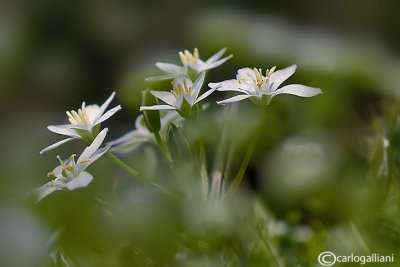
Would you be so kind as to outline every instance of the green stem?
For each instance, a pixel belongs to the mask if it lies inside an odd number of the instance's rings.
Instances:
[[[248,147],[244,158],[237,174],[226,193],[223,197],[224,198],[228,196],[231,196],[238,188],[243,179],[244,175],[253,153],[257,142],[259,134],[258,135],[259,130],[257,128],[257,132],[253,137]]]
[[[231,196],[238,188],[243,179],[246,170],[250,161],[256,145],[260,136],[263,124],[265,117],[266,108],[264,107],[260,109],[260,119],[259,123],[247,149],[246,153],[243,160],[238,172],[230,186],[227,191],[223,197],[224,198],[228,196]]]
[[[109,151],[105,153],[114,163],[126,171],[131,174],[131,175],[136,177],[138,174],[138,172],[119,159],[119,158],[114,155]]]
[[[159,132],[154,132],[154,135],[156,139],[156,141],[160,149],[167,161],[170,167],[172,168],[173,166],[172,158],[167,148],[162,140],[160,135]]]

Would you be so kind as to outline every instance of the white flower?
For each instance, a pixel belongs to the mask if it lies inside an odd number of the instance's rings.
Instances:
[[[108,143],[111,147],[112,151],[121,153],[125,153],[129,152],[133,150],[141,144],[147,142],[156,144],[156,140],[153,133],[149,131],[145,125],[143,115],[139,115],[135,122],[136,129],[128,132],[119,138]],[[176,111],[170,111],[164,114],[161,114],[161,124],[160,135],[162,139],[166,140],[167,133],[170,125],[173,124],[178,125],[183,119]]]
[[[154,65],[158,68],[165,73],[165,75],[154,77],[147,78],[146,81],[165,80],[185,77],[189,77],[189,68],[193,70],[198,74],[204,71],[215,68],[221,65],[226,61],[232,57],[232,54],[224,58],[220,59],[227,49],[225,47],[205,61],[201,60],[199,57],[199,53],[197,48],[195,48],[193,54],[186,50],[183,52],[179,52],[179,56],[183,66],[167,63],[158,62]]]
[[[44,153],[57,147],[65,143],[74,139],[83,139],[87,141],[91,142],[97,134],[99,130],[96,126],[109,118],[114,114],[121,109],[121,106],[119,105],[105,112],[106,109],[114,97],[116,92],[113,92],[110,96],[100,107],[96,104],[86,106],[84,101],[81,107],[77,112],[73,110],[71,112],[67,111],[66,113],[69,119],[70,124],[58,125],[51,125],[47,127],[50,131],[59,134],[69,136],[69,138],[60,141],[47,147],[40,151],[40,154]]]
[[[84,149],[82,153],[76,161],[75,160],[76,154],[72,155],[68,160],[64,161],[58,156],[57,157],[61,164],[52,170],[54,171],[48,173],[48,178],[52,175],[56,178],[37,189],[38,201],[39,201],[48,195],[58,190],[73,190],[79,188],[85,187],[93,180],[93,176],[84,170],[109,150],[110,146],[99,149],[105,137],[108,130],[107,127],[101,131],[90,145]]]
[[[277,88],[295,72],[297,65],[293,65],[284,69],[274,72],[275,68],[274,66],[271,70],[266,70],[265,76],[262,75],[262,69],[240,68],[235,79],[228,80],[217,83],[209,83],[209,87],[216,89],[219,91],[234,91],[242,93],[242,94],[217,102],[219,104],[223,104],[240,101],[249,98],[256,103],[265,104],[269,104],[273,97],[280,94],[290,94],[305,97],[310,97],[323,93],[319,88],[314,88],[299,84],[292,84]]]
[[[141,106],[139,111],[150,110],[175,110],[184,117],[189,117],[191,113],[192,107],[208,96],[217,89],[215,88],[209,90],[199,97],[199,95],[205,76],[205,72],[202,72],[196,81],[192,84],[191,79],[184,79],[180,82],[176,83],[172,81],[173,88],[170,92],[162,91],[151,91],[151,94],[158,98],[168,105]]]

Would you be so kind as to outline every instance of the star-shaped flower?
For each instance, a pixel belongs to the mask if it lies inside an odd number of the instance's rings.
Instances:
[[[111,109],[106,112],[105,111],[115,95],[114,91],[110,96],[100,107],[96,104],[86,106],[84,101],[81,107],[78,111],[72,110],[71,112],[67,111],[66,113],[69,119],[70,124],[58,125],[51,125],[47,127],[50,131],[59,134],[70,137],[49,146],[40,151],[40,154],[46,152],[74,139],[84,139],[90,143],[99,131],[98,125],[103,122],[109,118],[114,114],[121,109],[121,106],[119,105]]]
[[[190,69],[195,71],[198,74],[204,71],[215,68],[221,65],[226,61],[234,55],[230,55],[224,58],[220,59],[227,49],[225,47],[205,61],[200,59],[198,50],[199,49],[195,48],[193,54],[186,50],[183,52],[179,52],[179,56],[183,66],[181,66],[169,63],[157,62],[156,67],[165,73],[165,75],[147,78],[146,81],[151,81],[172,79],[186,77],[190,77],[189,73]]]
[[[176,83],[172,81],[173,88],[170,92],[162,91],[150,91],[153,95],[167,104],[167,105],[141,106],[139,111],[150,110],[175,110],[183,117],[188,117],[191,115],[192,107],[204,99],[217,89],[215,88],[209,90],[199,97],[199,95],[205,76],[205,72],[201,72],[197,80],[192,84],[191,79],[184,79]]]
[[[268,105],[274,96],[281,94],[290,94],[305,97],[310,97],[323,93],[319,88],[315,88],[299,84],[292,84],[277,88],[294,73],[297,67],[296,65],[293,65],[284,69],[274,72],[275,67],[266,70],[265,76],[263,75],[261,69],[242,68],[238,70],[236,78],[216,83],[209,83],[209,87],[221,91],[234,91],[242,93],[233,97],[217,102],[219,104],[223,104],[240,101],[249,98],[253,101],[260,104]]]
[[[76,155],[71,155],[69,159],[64,161],[58,156],[57,157],[61,164],[52,170],[54,171],[48,173],[48,177],[52,176],[56,177],[54,179],[37,189],[38,201],[39,201],[48,195],[58,190],[73,190],[78,188],[85,187],[92,181],[93,177],[90,173],[86,172],[85,169],[109,150],[110,146],[109,145],[103,148],[99,148],[103,142],[108,130],[107,127],[101,131],[90,145],[84,149],[82,153],[76,161],[75,160]]]
[[[135,122],[136,129],[128,132],[119,138],[108,143],[111,147],[111,151],[122,153],[126,153],[132,151],[141,144],[146,142],[151,143],[157,144],[153,133],[149,131],[145,124],[144,120],[143,115],[139,115]],[[178,125],[183,119],[176,111],[169,111],[161,115],[161,124],[160,135],[164,142],[165,141],[169,126],[172,124]]]

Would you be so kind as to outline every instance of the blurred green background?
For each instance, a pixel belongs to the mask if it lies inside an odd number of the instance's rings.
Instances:
[[[66,1],[0,1],[0,90],[2,125],[0,133],[3,153],[0,162],[0,266],[51,266],[52,262],[68,267],[69,260],[79,266],[194,266],[315,266],[318,253],[329,249],[345,252],[392,254],[400,244],[400,219],[397,165],[399,161],[400,135],[399,103],[400,91],[400,30],[397,17],[400,6],[399,1],[319,1],[315,0],[297,1]],[[101,104],[114,89],[118,94],[112,105],[121,104],[123,109],[104,125],[110,127],[108,141],[132,129],[141,102],[141,90],[148,88],[165,88],[169,83],[149,84],[143,81],[147,77],[159,74],[153,63],[157,61],[178,63],[178,50],[199,48],[201,58],[206,59],[225,46],[235,56],[222,66],[207,75],[207,83],[233,78],[239,67],[282,68],[296,63],[299,69],[288,81],[321,88],[324,94],[309,100],[280,95],[273,101],[263,137],[253,157],[243,185],[244,189],[232,203],[221,203],[211,208],[198,199],[192,184],[185,180],[180,187],[187,195],[184,201],[171,199],[158,191],[142,188],[104,158],[89,169],[96,179],[88,188],[71,192],[56,192],[37,205],[24,197],[47,180],[46,174],[57,164],[56,154],[65,158],[83,148],[83,144],[73,143],[41,156],[38,151],[61,138],[45,129],[46,125],[66,123],[65,111],[78,108],[82,101]],[[162,180],[167,184],[171,177],[163,177],[166,166],[158,166],[158,151],[151,146],[144,146],[125,160],[134,165],[147,176]],[[266,234],[274,247],[248,250],[249,243]],[[252,108],[245,103],[240,106],[245,112],[235,122],[240,136],[240,126],[254,116]],[[208,124],[218,128],[218,120],[205,120],[198,133],[213,138],[207,131]],[[386,152],[381,143],[383,138],[390,140],[390,149]],[[378,178],[381,166],[388,166],[388,173]],[[210,114],[217,117],[216,106],[212,104]],[[211,100],[223,99],[223,95],[217,92]],[[252,227],[260,221],[265,227]],[[238,146],[237,155],[244,149]]]

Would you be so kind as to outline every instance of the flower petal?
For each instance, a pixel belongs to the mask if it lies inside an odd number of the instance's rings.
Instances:
[[[274,91],[286,80],[296,71],[297,65],[292,65],[284,69],[276,71],[277,72],[272,73],[269,79],[270,85],[270,92],[272,92]]]
[[[42,154],[53,149],[57,147],[74,139],[78,139],[75,137],[70,137],[72,138],[68,138],[55,143],[45,148],[40,151],[40,154]]]
[[[51,182],[49,182],[45,184],[37,189],[36,188],[36,192],[35,192],[37,196],[37,202],[41,201],[41,200],[50,194],[61,189],[54,187],[51,186]]]
[[[103,142],[108,131],[108,128],[105,128],[100,132],[89,146],[84,149],[84,150],[78,159],[77,162],[81,162],[82,160],[86,160],[91,158],[91,157],[101,145]]]
[[[216,53],[214,55],[207,59],[205,63],[208,64],[206,63],[211,63],[217,61],[225,52],[227,48],[225,48],[227,47],[223,48]]]
[[[94,118],[93,122],[97,121],[103,114],[113,99],[115,95],[115,90],[104,103],[103,103],[98,111],[98,113],[96,117]]]
[[[169,105],[173,106],[175,104],[176,100],[172,93],[171,92],[161,91],[150,91],[152,95],[158,98]]]
[[[119,105],[109,110],[96,121],[93,126],[101,123],[109,118],[113,115],[118,111],[121,110],[121,105]]]
[[[176,107],[168,105],[156,105],[152,106],[141,106],[139,111],[150,110],[175,110],[176,108]]]
[[[75,164],[74,174],[77,175],[78,175],[88,167],[99,158],[103,155],[110,149],[110,145],[107,145],[106,147],[96,150],[90,158],[90,160],[88,161],[80,162],[79,159],[76,165]]]
[[[81,137],[72,129],[72,125],[70,124],[67,124],[63,125],[51,125],[47,126],[47,129],[55,133],[72,137],[77,137],[75,138]]]
[[[144,80],[147,82],[157,81],[164,80],[173,79],[174,77],[175,76],[171,74],[168,74],[164,75],[157,76],[151,77],[149,77]]]
[[[224,81],[217,83],[210,83],[207,85],[211,88],[215,88],[219,91],[235,91],[244,92],[244,90],[240,88],[240,83],[235,79],[232,79]]]
[[[201,72],[199,76],[194,83],[192,87],[192,95],[195,100],[198,96],[204,81],[205,77],[205,71]]]
[[[267,95],[289,94],[295,95],[303,97],[312,97],[314,96],[322,93],[321,89],[317,88],[315,88],[299,84],[290,84],[279,89],[274,92],[272,92]]]
[[[176,65],[174,64],[159,62],[158,62],[155,64],[157,68],[164,72],[169,73],[167,74],[172,74],[175,76],[181,75],[184,74],[184,68],[181,66]]]
[[[204,66],[199,70],[202,71],[203,71],[215,68],[221,65],[227,61],[229,59],[233,57],[233,55],[230,55],[226,57],[217,61],[213,62],[206,62]]]
[[[93,180],[93,176],[87,172],[83,172],[66,184],[66,188],[69,190],[73,190],[79,188],[85,187]]]
[[[217,101],[217,104],[222,105],[229,103],[236,102],[246,99],[252,96],[250,95],[238,95],[221,101]]]
[[[216,88],[212,88],[214,89],[211,89],[207,91],[196,100],[194,104],[196,104],[204,99],[216,90]]]

